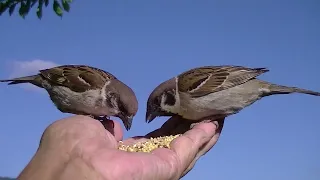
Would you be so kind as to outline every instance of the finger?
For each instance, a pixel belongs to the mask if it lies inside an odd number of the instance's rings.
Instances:
[[[119,122],[114,120],[104,120],[100,122],[102,123],[102,124],[105,128],[107,130],[114,136],[117,141],[119,141],[123,139],[123,132],[121,126]]]
[[[196,156],[190,164],[183,173],[181,177],[183,177],[185,175],[192,169],[199,158],[207,153],[217,142],[219,138],[222,131],[223,126],[224,122],[224,118],[223,120],[212,122],[215,123],[218,128],[217,127],[216,133],[210,141],[198,152]]]
[[[218,121],[214,121],[211,123],[214,123],[217,128],[215,133],[211,140],[204,146],[201,149],[198,153],[199,156],[205,155],[217,142],[219,138],[223,128],[224,124],[224,118]]]
[[[182,177],[188,173],[194,166],[198,159],[208,152],[208,150],[209,150],[216,144],[218,139],[220,135],[218,132],[217,134],[213,136],[213,137],[208,143],[205,147],[207,148],[207,152],[206,150],[201,150],[192,161],[188,167],[186,168],[181,177]]]
[[[195,126],[195,127],[176,139],[171,143],[171,148],[177,155],[181,164],[182,172],[186,169],[196,156],[197,154],[200,150],[202,146],[209,142],[216,133],[217,126],[215,124],[211,123],[201,123]]]

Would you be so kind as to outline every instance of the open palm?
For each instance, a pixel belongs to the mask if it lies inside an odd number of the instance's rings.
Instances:
[[[64,164],[67,164],[65,169],[60,173],[54,172],[60,176],[55,179],[105,179],[120,180],[133,179],[146,180],[155,179],[160,180],[175,179],[179,179],[187,173],[194,165],[198,158],[210,150],[217,141],[223,126],[223,120],[215,123],[202,123],[195,126],[189,131],[190,124],[184,120],[177,117],[171,118],[160,128],[144,136],[130,138],[123,141],[126,144],[136,143],[150,137],[155,136],[182,133],[184,134],[171,142],[170,149],[162,148],[157,149],[149,153],[134,153],[122,151],[117,149],[119,140],[122,140],[123,133],[120,124],[115,121],[106,121],[103,125],[97,121],[85,116],[75,116],[57,121],[48,127],[43,134],[38,151],[29,164],[20,175],[18,179],[23,179],[23,176],[31,173],[30,167],[32,163],[43,162],[38,158],[42,155],[58,157],[63,155]]]

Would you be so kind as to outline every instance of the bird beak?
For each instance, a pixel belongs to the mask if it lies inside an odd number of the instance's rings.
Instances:
[[[157,116],[157,113],[155,112],[147,112],[146,115],[146,122],[149,123],[153,121]]]
[[[122,120],[126,130],[129,131],[131,129],[133,118],[133,116],[129,116],[119,115],[117,116]]]

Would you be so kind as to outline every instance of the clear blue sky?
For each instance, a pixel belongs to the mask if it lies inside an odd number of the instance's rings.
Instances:
[[[0,17],[1,29],[0,77],[4,78],[28,71],[41,62],[48,61],[58,64],[85,64],[95,66],[111,72],[134,89],[139,101],[139,111],[134,121],[132,130],[125,133],[125,137],[144,134],[160,126],[166,119],[160,118],[147,125],[144,120],[147,98],[152,89],[161,82],[190,68],[206,65],[234,64],[255,67],[266,67],[271,70],[260,78],[285,85],[292,85],[320,91],[319,71],[320,65],[320,2],[316,0],[298,0],[240,1],[236,0],[176,1],[162,0],[154,1],[76,1],[72,4],[70,13],[66,14],[62,19],[54,15],[51,7],[45,9],[42,21],[36,18],[34,9],[24,21],[16,14],[11,17],[5,15]],[[183,179],[230,180],[234,179],[259,180],[279,179],[302,180],[315,180],[320,178],[320,120],[319,115],[320,97],[296,94],[294,95],[281,95],[265,98],[239,113],[227,119],[222,135],[218,143],[207,155],[200,159],[193,170]],[[37,148],[40,136],[45,128],[54,121],[70,115],[60,113],[53,105],[45,93],[21,86],[9,86],[1,83],[0,88],[1,109],[0,142],[0,175],[15,177],[29,161]]]

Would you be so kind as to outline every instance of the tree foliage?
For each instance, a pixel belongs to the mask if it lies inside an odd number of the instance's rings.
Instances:
[[[14,11],[18,8],[19,15],[24,19],[31,9],[35,6],[37,7],[36,14],[39,19],[42,19],[43,7],[47,7],[51,3],[54,11],[58,16],[62,17],[64,12],[69,12],[70,8],[70,3],[72,3],[72,0],[53,0],[53,2],[48,0],[0,0],[0,15],[1,15],[6,12],[8,12],[10,16],[14,13]]]
[[[0,177],[0,180],[15,180],[17,179],[6,177]]]

